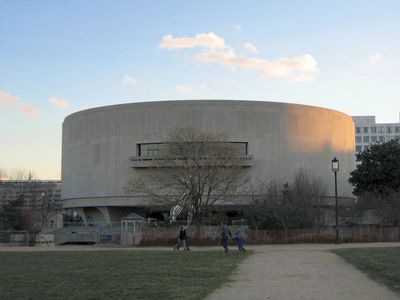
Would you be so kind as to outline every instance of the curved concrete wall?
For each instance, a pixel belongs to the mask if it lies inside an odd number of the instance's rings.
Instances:
[[[232,142],[248,142],[248,154],[253,156],[252,166],[247,168],[252,180],[270,178],[288,180],[303,167],[313,176],[320,178],[326,187],[328,196],[334,194],[334,178],[331,169],[331,159],[335,156],[340,160],[340,170],[338,174],[338,194],[342,197],[351,197],[352,188],[347,182],[349,172],[355,168],[354,149],[354,124],[350,116],[333,110],[301,105],[258,101],[197,100],[195,101],[169,101],[123,104],[91,109],[75,113],[67,117],[63,124],[62,163],[62,197],[66,208],[70,207],[133,206],[145,204],[145,200],[127,195],[124,189],[128,179],[136,172],[129,157],[136,156],[136,144],[141,143],[155,143],[165,141],[168,132],[177,127],[194,127],[205,132],[217,132],[226,133]]]

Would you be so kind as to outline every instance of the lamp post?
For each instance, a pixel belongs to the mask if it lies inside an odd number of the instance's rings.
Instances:
[[[339,170],[339,161],[335,156],[331,162],[332,164],[332,171],[334,172],[335,184],[335,218],[336,234],[336,238],[335,243],[339,243],[339,233],[338,214],[338,208],[337,189],[337,173]]]
[[[42,220],[42,228],[47,227],[47,220],[48,206],[47,204],[46,193],[44,192],[41,193],[42,198],[41,207],[40,205],[41,210]]]

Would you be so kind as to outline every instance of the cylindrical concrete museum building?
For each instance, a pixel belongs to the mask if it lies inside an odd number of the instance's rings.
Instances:
[[[127,182],[138,169],[146,166],[142,161],[135,159],[141,156],[157,156],[157,145],[165,142],[169,133],[174,129],[180,127],[193,127],[203,132],[224,133],[231,142],[243,144],[248,160],[247,171],[252,180],[274,179],[288,181],[303,168],[312,176],[319,178],[326,188],[328,196],[334,195],[334,177],[331,168],[331,159],[336,156],[340,162],[340,170],[338,174],[338,189],[339,197],[352,197],[352,188],[348,183],[349,172],[355,169],[354,144],[354,124],[351,117],[343,113],[328,109],[303,105],[260,101],[204,100],[192,100],[190,101],[168,101],[133,103],[94,108],[72,114],[65,119],[63,125],[62,156],[62,201],[65,209],[78,209],[83,216],[90,214],[96,221],[117,221],[125,214],[150,205],[148,199],[131,195],[126,191]],[[154,145],[151,151],[138,151],[147,145]]]

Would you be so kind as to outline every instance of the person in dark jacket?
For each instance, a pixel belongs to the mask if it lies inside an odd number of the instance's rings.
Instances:
[[[174,250],[178,250],[179,252],[179,248],[182,247],[186,250],[190,250],[190,248],[188,246],[187,239],[186,228],[187,227],[182,225],[180,228],[178,239],[178,243],[177,244],[174,248]]]
[[[228,227],[224,224],[222,225],[221,236],[221,244],[224,249],[225,254],[227,254],[229,250],[228,247],[228,238],[232,237],[231,236],[231,233]]]
[[[184,228],[184,232],[183,235],[184,241],[183,245],[185,250],[190,250],[188,243],[187,233],[186,231],[187,227],[185,224]]]

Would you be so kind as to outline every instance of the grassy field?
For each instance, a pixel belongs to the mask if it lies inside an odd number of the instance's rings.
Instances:
[[[388,286],[399,293],[400,293],[400,247],[390,247],[386,248],[343,249],[333,251],[348,261],[359,269],[366,273],[369,277],[378,282]]]
[[[139,251],[96,251],[78,252],[74,251],[64,252],[0,252],[0,299],[158,299],[201,299],[228,279],[229,274],[248,254],[241,254],[233,252],[226,256],[220,251],[197,252]]]

